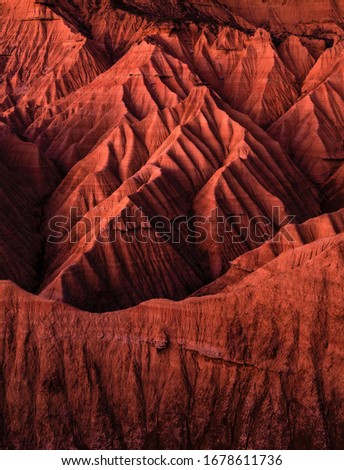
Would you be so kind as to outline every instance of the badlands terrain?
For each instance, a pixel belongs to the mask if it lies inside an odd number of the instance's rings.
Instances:
[[[0,449],[341,449],[344,445],[344,0],[40,0],[0,0]]]

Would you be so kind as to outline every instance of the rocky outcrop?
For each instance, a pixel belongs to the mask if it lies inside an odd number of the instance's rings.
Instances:
[[[339,449],[343,446],[344,386],[342,382],[343,224],[343,85],[344,3],[330,0],[303,1],[147,1],[15,0],[1,2],[0,72],[0,447],[11,449],[256,448]]]
[[[320,240],[294,251],[292,262],[289,254],[248,275],[247,280],[233,287],[230,293],[191,299],[178,303],[158,299],[129,310],[98,316],[28,294],[7,282],[1,284],[1,359],[2,375],[1,395],[2,446],[8,448],[106,448],[110,449],[141,448],[299,448],[342,448],[343,441],[342,334],[343,236],[339,235]]]

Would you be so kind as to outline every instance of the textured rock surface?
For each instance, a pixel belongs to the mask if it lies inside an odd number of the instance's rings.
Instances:
[[[0,67],[0,447],[7,448],[339,448],[344,446],[343,320],[344,178],[343,1],[319,0],[312,3],[297,0],[237,1],[168,1],[14,0],[1,2]],[[159,218],[170,224],[180,217],[193,222],[206,219],[207,238],[198,243],[190,243],[194,233],[190,224],[178,226],[178,244],[162,238],[166,231]],[[214,217],[240,218],[231,234],[224,225],[218,234]],[[245,234],[253,220],[259,221],[248,238]],[[129,223],[130,244],[122,228]],[[58,229],[65,235],[55,243]]]
[[[289,257],[249,275],[245,284],[239,283],[227,294],[187,300],[180,303],[152,301],[130,310],[97,316],[27,294],[8,282],[1,285],[2,320],[1,325],[3,383],[2,388],[3,447],[36,448],[271,448],[340,448],[343,444],[344,404],[342,370],[343,360],[342,344],[343,312],[341,292],[343,280],[343,235],[319,241],[295,251],[292,262]],[[160,351],[157,345],[168,342],[167,348]]]

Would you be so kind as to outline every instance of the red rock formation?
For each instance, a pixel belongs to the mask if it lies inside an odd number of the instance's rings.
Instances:
[[[230,294],[186,300],[180,303],[153,301],[123,312],[98,316],[79,311],[60,303],[50,302],[25,293],[12,284],[2,283],[2,308],[6,315],[1,323],[3,374],[3,447],[21,448],[255,448],[341,448],[343,443],[342,316],[342,290],[343,238],[340,234],[295,250],[292,263],[289,256],[266,267],[249,275],[250,281],[233,288]]]
[[[262,448],[341,448],[344,444],[344,396],[342,346],[344,211],[343,80],[344,2],[331,0],[303,1],[160,1],[16,0],[1,2],[0,63],[0,378],[0,447],[5,448]]]

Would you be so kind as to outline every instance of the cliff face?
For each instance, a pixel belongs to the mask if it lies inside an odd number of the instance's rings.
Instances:
[[[341,448],[343,444],[344,401],[342,371],[342,331],[343,235],[323,239],[269,263],[233,285],[225,293],[187,300],[178,303],[156,300],[122,312],[99,315],[90,314],[25,293],[8,281],[1,284],[1,307],[3,312],[1,326],[3,384],[1,389],[3,446],[13,448],[275,448]]]
[[[7,448],[339,448],[343,446],[342,320],[343,286],[343,99],[344,2],[317,0],[310,10],[308,1],[112,1],[49,1],[16,0],[1,2],[0,63],[0,302],[0,396],[1,446]],[[207,235],[195,243],[197,226]]]

